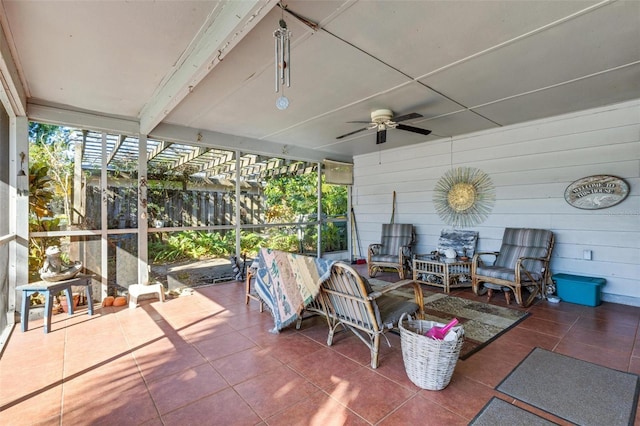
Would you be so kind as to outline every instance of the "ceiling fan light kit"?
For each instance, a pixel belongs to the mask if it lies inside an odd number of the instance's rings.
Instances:
[[[383,124],[386,122],[390,122],[390,121],[393,116],[393,114],[391,110],[387,109],[378,109],[380,110],[376,110],[371,113],[371,121],[374,123],[378,124]]]
[[[387,129],[397,129],[425,135],[429,135],[432,131],[425,129],[419,128],[402,124],[400,122],[423,117],[422,115],[414,112],[400,116],[394,118],[393,112],[389,109],[379,109],[371,112],[371,122],[361,121],[352,121],[348,123],[368,123],[368,126],[362,128],[339,136],[335,139],[341,139],[363,131],[376,129],[376,144],[380,144],[386,142],[386,133]]]

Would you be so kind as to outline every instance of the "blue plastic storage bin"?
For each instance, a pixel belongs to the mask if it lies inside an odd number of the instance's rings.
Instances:
[[[603,278],[580,276],[561,273],[555,274],[552,278],[556,285],[556,291],[558,296],[564,301],[572,303],[595,307],[601,304],[601,288],[607,281]]]

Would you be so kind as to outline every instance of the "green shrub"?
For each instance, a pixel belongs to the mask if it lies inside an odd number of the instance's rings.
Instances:
[[[227,257],[235,253],[235,230],[218,232],[194,231],[185,231],[172,234],[164,241],[149,242],[149,257],[156,262],[172,262],[180,260],[197,259],[216,257]],[[243,233],[241,237],[241,248],[242,252],[252,256],[256,254],[259,247],[265,245],[265,237],[255,233]],[[288,246],[289,242],[283,245]]]

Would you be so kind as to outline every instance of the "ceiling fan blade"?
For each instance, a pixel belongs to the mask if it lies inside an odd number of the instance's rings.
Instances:
[[[386,142],[386,129],[382,130],[377,131],[376,138],[376,144],[381,144]]]
[[[423,117],[422,115],[414,112],[415,113],[411,113],[393,118],[392,121],[393,121],[397,123],[399,122]]]
[[[335,138],[337,139],[341,139],[348,136],[364,131],[369,129],[369,127],[366,127],[359,129],[342,135]]]
[[[404,124],[399,124],[395,127],[398,129],[412,132],[417,133],[424,135],[429,135],[431,132],[431,130],[423,129],[411,126],[403,125]]]
[[[371,123],[371,121],[348,121],[345,123]]]

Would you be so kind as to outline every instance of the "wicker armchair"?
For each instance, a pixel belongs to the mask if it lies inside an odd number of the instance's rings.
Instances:
[[[550,276],[549,263],[554,243],[554,235],[550,230],[536,229],[505,228],[500,252],[481,252],[474,255],[472,263],[472,286],[475,294],[479,294],[481,282],[488,289],[503,289],[507,291],[513,291],[517,303],[521,306],[529,306],[537,295],[543,295]],[[491,265],[486,265],[480,257],[484,255],[490,255],[495,256],[495,262]],[[527,299],[523,299],[523,288],[528,289],[529,295]]]
[[[379,291],[374,292],[366,279],[360,276],[356,270],[342,262],[338,262],[333,265],[330,277],[321,284],[320,299],[323,304],[329,327],[329,333],[327,343],[331,347],[336,328],[341,325],[352,331],[371,350],[371,367],[375,369],[378,365],[380,338],[386,331],[396,326],[403,313],[410,315],[419,312],[418,316],[422,319],[424,310],[421,286],[409,279],[390,284]],[[414,295],[414,301],[400,296],[387,294],[390,291],[409,284],[413,285]]]
[[[382,228],[381,243],[376,243],[369,245],[368,252],[368,273],[370,277],[374,277],[379,269],[385,267],[397,269],[399,274],[400,279],[404,279],[406,271],[411,269],[412,247],[415,242],[415,232],[412,224],[383,224]]]

